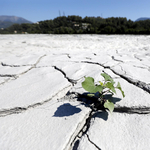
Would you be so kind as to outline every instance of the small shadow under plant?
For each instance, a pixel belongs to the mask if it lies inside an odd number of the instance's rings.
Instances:
[[[88,93],[84,93],[82,94],[78,94],[80,95],[73,97],[78,99],[76,100],[81,102],[80,104],[85,106],[86,107],[90,107],[92,109],[93,113],[92,117],[98,117],[106,121],[108,118],[108,113],[104,107],[98,103],[96,98],[87,96]],[[59,106],[53,116],[56,117],[62,117],[71,116],[75,114],[80,113],[82,110],[76,106],[74,106],[69,103],[64,103],[63,105]],[[107,94],[106,96],[105,94],[105,99],[110,99],[115,105],[115,103],[120,101],[121,100],[120,98],[112,97],[112,95],[111,94]]]
[[[97,117],[102,119],[106,121],[108,118],[108,113],[102,104],[101,106],[99,102],[97,99],[98,98],[86,96],[90,93],[86,92],[84,93],[83,94],[79,96],[77,100],[82,102],[81,104],[85,105],[85,107],[90,107],[93,111],[93,115],[91,116],[95,118],[96,117]],[[121,100],[120,98],[114,97],[110,94],[107,94],[103,97],[106,99],[108,99],[115,104]]]
[[[98,110],[107,110],[105,108],[100,105],[97,107],[97,102],[99,105],[99,102],[97,98],[93,97],[89,97],[88,94],[90,93],[86,92],[84,93],[79,96],[78,97],[77,101],[79,101],[83,102],[85,106],[90,107],[93,105],[93,107],[94,107]],[[112,101],[110,102],[113,102],[115,104],[121,100],[120,98],[114,97],[110,94],[106,94],[104,97],[104,99],[108,99]]]
[[[58,107],[55,113],[54,112],[54,117],[64,117],[73,115],[77,113],[81,112],[81,109],[76,107],[77,106],[73,106],[69,103],[66,103]]]

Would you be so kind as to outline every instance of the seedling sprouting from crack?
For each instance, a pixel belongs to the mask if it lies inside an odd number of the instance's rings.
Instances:
[[[95,100],[94,102],[93,100],[94,108],[98,109],[96,110],[103,109],[107,109],[111,112],[113,112],[114,108],[114,104],[111,100],[107,99],[105,99],[105,95],[108,94],[114,95],[113,94],[115,93],[116,95],[116,90],[114,89],[119,89],[121,92],[123,97],[125,97],[124,92],[121,87],[120,83],[118,82],[117,86],[115,86],[115,82],[114,81],[108,74],[104,73],[102,73],[101,76],[103,76],[104,80],[104,82],[99,81],[99,85],[98,85],[94,83],[94,79],[91,77],[85,77],[85,79],[82,83],[82,87],[87,91],[89,92],[88,96],[94,98]]]

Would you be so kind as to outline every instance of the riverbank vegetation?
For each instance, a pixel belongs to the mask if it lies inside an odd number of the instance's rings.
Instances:
[[[0,34],[8,34],[19,33],[17,34],[23,33],[42,34],[150,34],[150,20],[140,21],[134,22],[130,20],[127,20],[127,18],[121,18],[123,17],[115,18],[114,17],[103,19],[105,18],[97,17],[87,17],[83,18],[79,16],[61,16],[52,20],[48,20],[42,21],[32,24],[13,24],[13,25],[9,27],[4,29],[0,29]]]

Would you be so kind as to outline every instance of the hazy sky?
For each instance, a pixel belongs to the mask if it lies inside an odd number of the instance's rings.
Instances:
[[[0,0],[0,15],[8,15],[22,17],[30,21],[35,22],[45,20],[53,19],[59,16],[60,15],[78,15],[82,17],[89,16],[96,16],[94,17],[100,16],[104,18],[113,17],[125,17],[134,21],[138,18],[141,17],[150,17],[150,0]]]

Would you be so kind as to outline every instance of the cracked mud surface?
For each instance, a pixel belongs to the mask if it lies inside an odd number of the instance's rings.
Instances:
[[[0,66],[0,134],[1,136],[0,145],[3,149],[20,150],[34,149],[69,150],[112,150],[131,149],[141,150],[149,148],[150,138],[149,124],[150,124],[150,66],[150,36],[124,36],[114,35],[110,36],[104,35],[0,35]],[[113,114],[111,115],[106,112],[94,112],[86,103],[82,103],[87,99],[79,96],[86,91],[82,90],[81,83],[86,75],[94,78],[96,83],[102,79],[101,75],[102,71],[108,73],[116,82],[119,81],[125,93],[126,97],[122,98],[121,94],[117,90],[117,95],[114,95],[113,100],[115,107]]]

